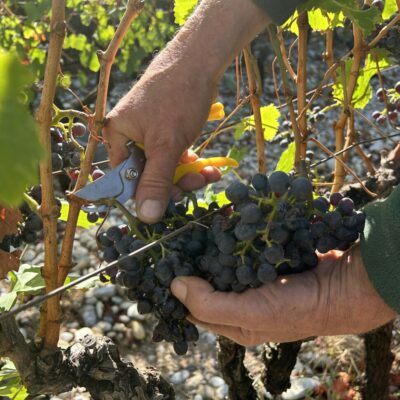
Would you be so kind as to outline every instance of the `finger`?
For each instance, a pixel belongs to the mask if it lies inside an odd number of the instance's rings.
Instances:
[[[275,332],[273,328],[269,327],[264,331],[249,330],[244,328],[217,324],[206,323],[197,319],[192,316],[188,316],[187,318],[190,322],[216,334],[224,336],[243,346],[253,346],[268,342],[277,342],[281,343],[301,340],[308,337],[308,335],[299,331],[293,332],[287,329],[287,332]]]
[[[180,277],[173,280],[171,285],[171,289],[173,293],[189,310],[192,315],[197,319],[207,323],[246,327],[250,329],[255,328],[262,329],[258,326],[260,319],[257,311],[259,299],[254,289],[250,289],[240,294],[232,292],[218,292],[206,281],[196,277]]]
[[[210,166],[206,167],[200,172],[205,178],[207,183],[208,184],[213,183],[219,181],[221,178],[221,172],[218,168]]]
[[[111,119],[104,128],[102,133],[103,135],[105,148],[106,148],[110,161],[111,167],[115,167],[122,162],[128,157],[129,153],[126,144],[129,140],[127,137],[121,134],[115,129],[113,129],[113,124]]]
[[[199,157],[198,156],[194,151],[190,150],[186,150],[182,155],[180,158],[179,162],[182,163],[188,163],[196,161]]]
[[[143,173],[141,176],[135,198],[138,216],[143,222],[150,223],[156,223],[163,215],[171,195],[172,182],[176,167],[180,154],[177,154],[176,150],[169,149],[158,146],[157,148],[151,149],[150,153],[146,152],[147,159]]]
[[[200,189],[208,184],[207,179],[200,173],[190,173],[182,177],[178,183],[179,188],[183,191],[186,192],[194,191]]]

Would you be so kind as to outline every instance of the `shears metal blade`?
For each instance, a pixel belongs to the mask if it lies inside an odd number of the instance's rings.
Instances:
[[[97,207],[88,207],[88,211],[104,211],[108,208],[100,204],[105,203],[107,200],[114,199],[123,204],[129,199],[134,197],[140,177],[144,169],[146,158],[143,150],[136,146],[134,142],[129,142],[127,146],[129,150],[130,154],[128,158],[102,177],[91,183],[74,193],[74,195],[88,202],[98,205]]]

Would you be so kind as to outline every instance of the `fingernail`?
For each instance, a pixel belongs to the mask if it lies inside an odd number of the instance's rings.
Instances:
[[[147,220],[151,221],[155,221],[161,218],[163,214],[163,207],[162,203],[158,200],[148,199],[143,202],[140,207],[139,212],[139,216],[144,219]]]
[[[187,285],[180,279],[176,279],[172,282],[171,289],[172,291],[175,296],[183,303],[185,302],[187,293]]]

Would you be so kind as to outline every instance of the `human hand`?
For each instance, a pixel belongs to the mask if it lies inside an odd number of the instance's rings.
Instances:
[[[194,277],[178,277],[172,283],[171,288],[173,293],[189,310],[191,314],[188,318],[192,322],[218,334],[225,336],[240,344],[247,346],[260,344],[266,342],[286,342],[299,340],[312,336],[322,336],[346,334],[358,334],[378,327],[388,322],[396,317],[396,313],[384,303],[370,282],[364,267],[358,244],[346,252],[332,251],[320,257],[319,266],[313,270],[298,274],[282,276],[276,281],[256,289],[250,289],[240,294],[216,292],[208,282]]]
[[[172,180],[177,163],[181,157],[192,160],[194,154],[184,154],[200,132],[207,118],[212,101],[216,95],[217,84],[223,73],[237,52],[264,28],[269,19],[251,0],[232,0],[228,2],[216,2],[212,0],[203,0],[191,18],[168,45],[154,60],[139,81],[108,115],[108,122],[104,130],[111,164],[115,166],[127,157],[126,141],[132,140],[143,143],[147,161],[136,192],[136,205],[139,218],[148,223],[153,223],[162,217],[170,197],[178,192],[178,188],[172,189]],[[194,190],[208,183],[219,179],[219,172],[213,168],[206,168],[202,173],[183,178],[179,185],[184,190]]]

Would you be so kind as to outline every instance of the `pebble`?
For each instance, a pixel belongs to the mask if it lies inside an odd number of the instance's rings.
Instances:
[[[89,254],[89,253],[88,249],[85,248],[79,245],[79,246],[74,247],[73,254],[73,258],[76,260],[80,260],[86,258],[88,258]]]
[[[138,340],[143,340],[146,336],[146,334],[145,329],[144,329],[142,324],[138,321],[132,321],[131,325],[132,333],[135,339]]]
[[[184,369],[183,370],[175,372],[170,378],[170,382],[175,385],[178,385],[183,383],[190,375],[189,371],[188,371]]]
[[[74,339],[75,335],[71,332],[66,331],[60,334],[60,339],[68,343],[72,342]]]
[[[44,261],[44,253],[41,253],[33,259],[32,262],[33,265],[39,265],[43,263]]]
[[[193,375],[186,381],[186,387],[190,389],[195,389],[199,387],[199,386],[203,381],[203,376],[200,374],[202,373],[197,373]]]
[[[111,309],[112,313],[116,315],[117,313],[118,315],[119,310],[119,306],[115,305],[111,306]]]
[[[121,314],[120,316],[119,314],[118,320],[123,323],[126,324],[128,324],[131,320],[127,315],[123,314]]]
[[[97,299],[94,297],[88,297],[90,298],[86,298],[85,301],[86,304],[95,305],[97,303]]]
[[[28,249],[25,253],[21,261],[27,263],[28,263],[33,260],[36,256],[36,252],[31,249]]]
[[[218,387],[218,388],[216,392],[217,396],[219,399],[223,399],[227,396],[229,391],[229,387],[228,385],[224,383],[222,386]]]
[[[93,335],[93,331],[89,328],[88,327],[84,327],[75,332],[75,338],[78,342],[82,340],[85,336],[89,335]]]
[[[218,388],[225,384],[225,382],[221,377],[215,376],[209,380],[209,383],[212,387],[217,388]]]
[[[106,285],[95,288],[93,292],[93,295],[98,298],[104,300],[104,299],[108,299],[116,294],[116,289],[115,285],[113,285],[109,284],[111,285]]]
[[[209,332],[204,332],[202,335],[202,339],[206,341],[207,343],[211,345],[215,345],[216,343],[216,335],[213,334]]]
[[[98,318],[101,319],[103,315],[104,311],[104,306],[103,302],[99,301],[96,304],[96,313]]]
[[[125,332],[127,329],[125,325],[121,323],[115,323],[113,327],[113,330],[116,332]]]
[[[82,259],[78,261],[79,262],[75,265],[74,269],[79,270],[80,270],[91,267],[90,266],[90,260],[87,258],[82,258]]]
[[[203,400],[203,396],[200,394],[196,394],[193,399],[194,400]]]
[[[111,298],[111,302],[117,305],[121,305],[123,302],[124,301],[123,298],[122,298],[118,296],[115,296]]]
[[[299,400],[303,398],[321,384],[318,379],[312,378],[300,378],[295,380],[292,380],[291,384],[291,388],[286,391],[287,392],[282,393],[282,400]]]
[[[127,315],[130,319],[143,320],[145,319],[145,316],[140,314],[138,311],[136,302],[129,307],[127,311]]]
[[[95,307],[92,305],[84,305],[82,309],[81,313],[84,323],[85,326],[92,327],[97,323],[97,316]]]

